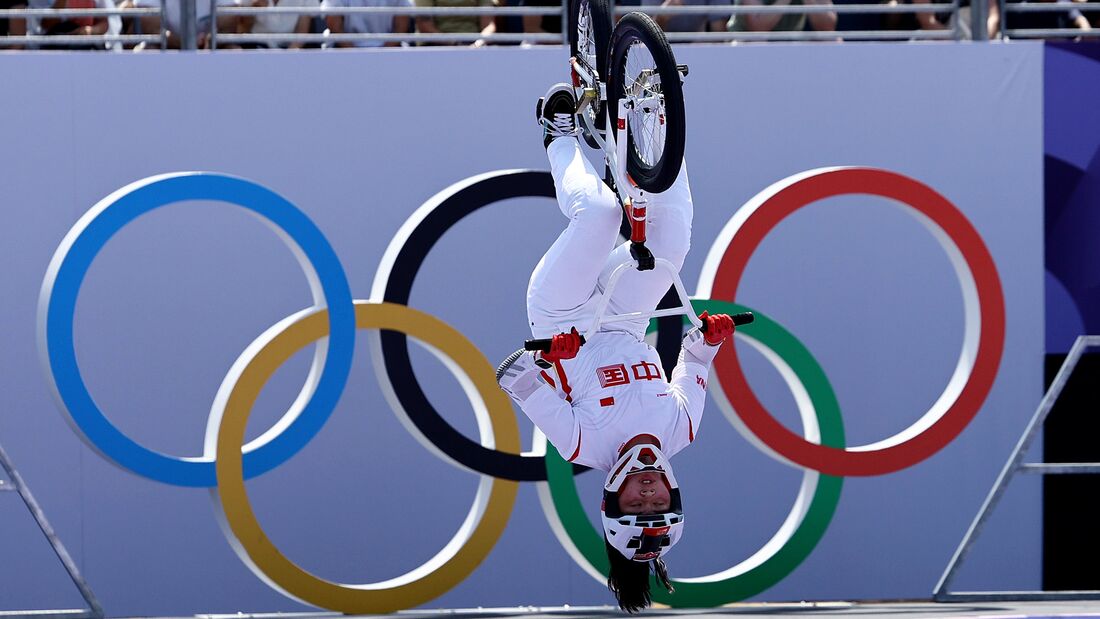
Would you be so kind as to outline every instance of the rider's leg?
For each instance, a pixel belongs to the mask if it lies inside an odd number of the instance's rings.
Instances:
[[[659,194],[647,194],[647,208],[646,245],[655,257],[670,261],[678,274],[690,247],[690,236],[693,213],[693,206],[685,161],[674,184],[667,190]],[[667,292],[673,281],[672,275],[667,270],[659,268],[643,272],[632,269],[623,274],[612,292],[608,307],[608,313],[615,314],[652,311]],[[599,289],[605,290],[614,269],[631,258],[629,241],[615,248],[608,258],[599,278]],[[624,330],[642,338],[649,320],[642,319],[607,324],[607,329]]]
[[[573,137],[559,137],[551,142],[547,149],[559,207],[569,221],[565,229],[542,258],[532,275],[527,292],[528,315],[534,337],[548,337],[573,325],[582,331],[587,329],[594,311],[597,280],[604,266],[606,258],[615,246],[622,212],[611,189],[604,183],[582,151],[579,141]]]

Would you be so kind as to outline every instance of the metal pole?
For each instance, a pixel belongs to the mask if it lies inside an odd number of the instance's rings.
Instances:
[[[952,38],[956,41],[963,39],[963,31],[959,13],[960,9],[958,0],[955,0],[952,4],[950,21],[952,34]],[[977,2],[981,0],[973,0]]]
[[[77,567],[46,518],[44,513],[1,446],[0,447],[0,465],[12,483],[40,528],[89,607],[91,616],[100,619],[104,617],[104,611],[94,594],[80,573]]]
[[[569,36],[568,32],[571,27],[569,14],[570,0],[562,0],[561,15],[562,15],[561,28],[561,44],[565,46],[569,46],[568,36]]]
[[[167,37],[166,33],[167,27],[167,15],[166,0],[160,0],[159,33],[161,41],[161,50],[164,51],[167,49]]]
[[[210,5],[209,9],[210,19],[210,33],[209,46],[212,51],[217,51],[217,22],[218,18],[217,11],[217,0],[209,0]]]
[[[988,20],[988,4],[989,0],[971,0],[971,30],[972,40],[977,41],[988,41],[988,36],[987,22]]]
[[[180,35],[181,43],[181,49],[186,50],[195,50],[197,46],[196,7],[196,0],[180,0],[180,21],[181,31]]]
[[[933,592],[933,599],[943,602],[952,598],[949,587],[978,535],[1007,488],[1008,483],[1020,467],[1037,432],[1041,428],[1065,386],[1085,349],[1094,346],[1100,345],[1100,337],[1092,336],[1079,336],[1075,342],[1019,440],[1000,473],[978,512],[953,555]]]
[[[1007,18],[1006,9],[1006,0],[997,0],[999,9],[999,33],[998,35],[1000,39],[1005,40],[1008,38],[1006,34],[1006,22]]]

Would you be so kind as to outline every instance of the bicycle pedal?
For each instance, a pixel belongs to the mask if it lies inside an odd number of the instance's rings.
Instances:
[[[598,94],[595,88],[583,88],[581,91],[581,95],[577,101],[577,110],[578,112],[587,105],[594,105],[598,98]]]
[[[689,69],[688,65],[684,64],[677,65],[677,70],[681,75],[682,77],[686,77],[689,73]]]

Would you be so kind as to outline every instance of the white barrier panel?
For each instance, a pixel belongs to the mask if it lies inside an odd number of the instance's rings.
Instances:
[[[389,243],[423,203],[455,183],[494,170],[547,167],[533,113],[535,99],[567,72],[561,48],[297,53],[0,55],[0,117],[4,118],[0,242],[8,258],[4,270],[0,436],[110,616],[302,610],[251,572],[223,536],[207,491],[164,483],[113,466],[81,441],[59,413],[38,359],[36,304],[51,257],[82,215],[115,190],[157,173],[202,170],[243,177],[277,192],[306,214],[334,250],[355,299],[368,299]],[[706,255],[736,210],[775,182],[815,168],[856,165],[891,170],[930,186],[964,213],[994,258],[1007,312],[1003,352],[991,391],[966,431],[933,456],[897,473],[845,479],[835,514],[809,556],[754,600],[926,598],[1042,393],[1042,238],[1041,45],[854,45],[680,46],[677,60],[687,64],[688,149],[695,206],[692,248],[681,273],[690,292],[699,285]],[[244,349],[270,326],[313,304],[308,281],[280,238],[240,208],[191,200],[142,215],[119,230],[93,258],[74,308],[75,359],[93,403],[121,433],[150,450],[181,457],[201,457],[207,417],[223,378]],[[770,231],[748,263],[735,300],[774,320],[809,350],[837,395],[848,445],[872,444],[915,423],[948,385],[965,336],[963,292],[940,239],[882,198],[845,194],[803,208]],[[285,556],[320,578],[338,582],[380,582],[407,573],[432,558],[462,527],[482,478],[426,450],[396,417],[376,377],[368,339],[361,330],[343,397],[322,429],[294,458],[246,484],[258,521]],[[416,274],[408,305],[448,323],[495,365],[527,337],[523,298],[530,271],[564,224],[552,200],[528,196],[490,204],[461,219],[434,244]],[[676,459],[690,525],[669,562],[674,577],[688,578],[725,571],[764,547],[790,512],[804,474],[759,452],[709,403],[698,441]],[[547,523],[533,483],[523,482],[500,538],[473,573],[424,604],[432,608],[612,603],[605,588],[575,563]],[[961,589],[1038,589],[1041,533],[1039,485],[1022,483],[1009,493],[956,584]],[[0,511],[4,607],[58,607],[79,603],[41,537],[23,533],[25,513]],[[412,374],[443,419],[473,442],[484,436],[462,386],[432,353],[412,345]],[[313,357],[307,349],[278,369],[255,405],[245,440],[261,437],[298,396]],[[750,383],[763,405],[796,434],[802,431],[797,402],[768,356],[738,344]],[[598,475],[577,477],[581,498],[595,517]],[[522,449],[530,450],[531,423],[517,414]]]

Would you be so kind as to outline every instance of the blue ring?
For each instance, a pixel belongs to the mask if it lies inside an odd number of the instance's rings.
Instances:
[[[143,476],[168,484],[193,487],[212,487],[216,485],[214,461],[178,458],[147,449],[123,434],[104,416],[89,393],[78,368],[73,338],[73,320],[79,290],[92,261],[113,235],[134,219],[157,208],[180,201],[203,200],[227,202],[257,214],[285,233],[313,266],[328,307],[329,333],[325,363],[315,391],[298,417],[277,437],[243,456],[245,478],[255,477],[285,462],[313,438],[330,416],[346,384],[352,361],[356,329],[353,300],[344,270],[328,241],[312,221],[292,203],[261,185],[239,178],[210,173],[182,173],[149,178],[122,189],[97,204],[74,226],[53,257],[42,290],[39,306],[40,350],[44,352],[43,362],[64,412],[85,442],[115,464]]]

